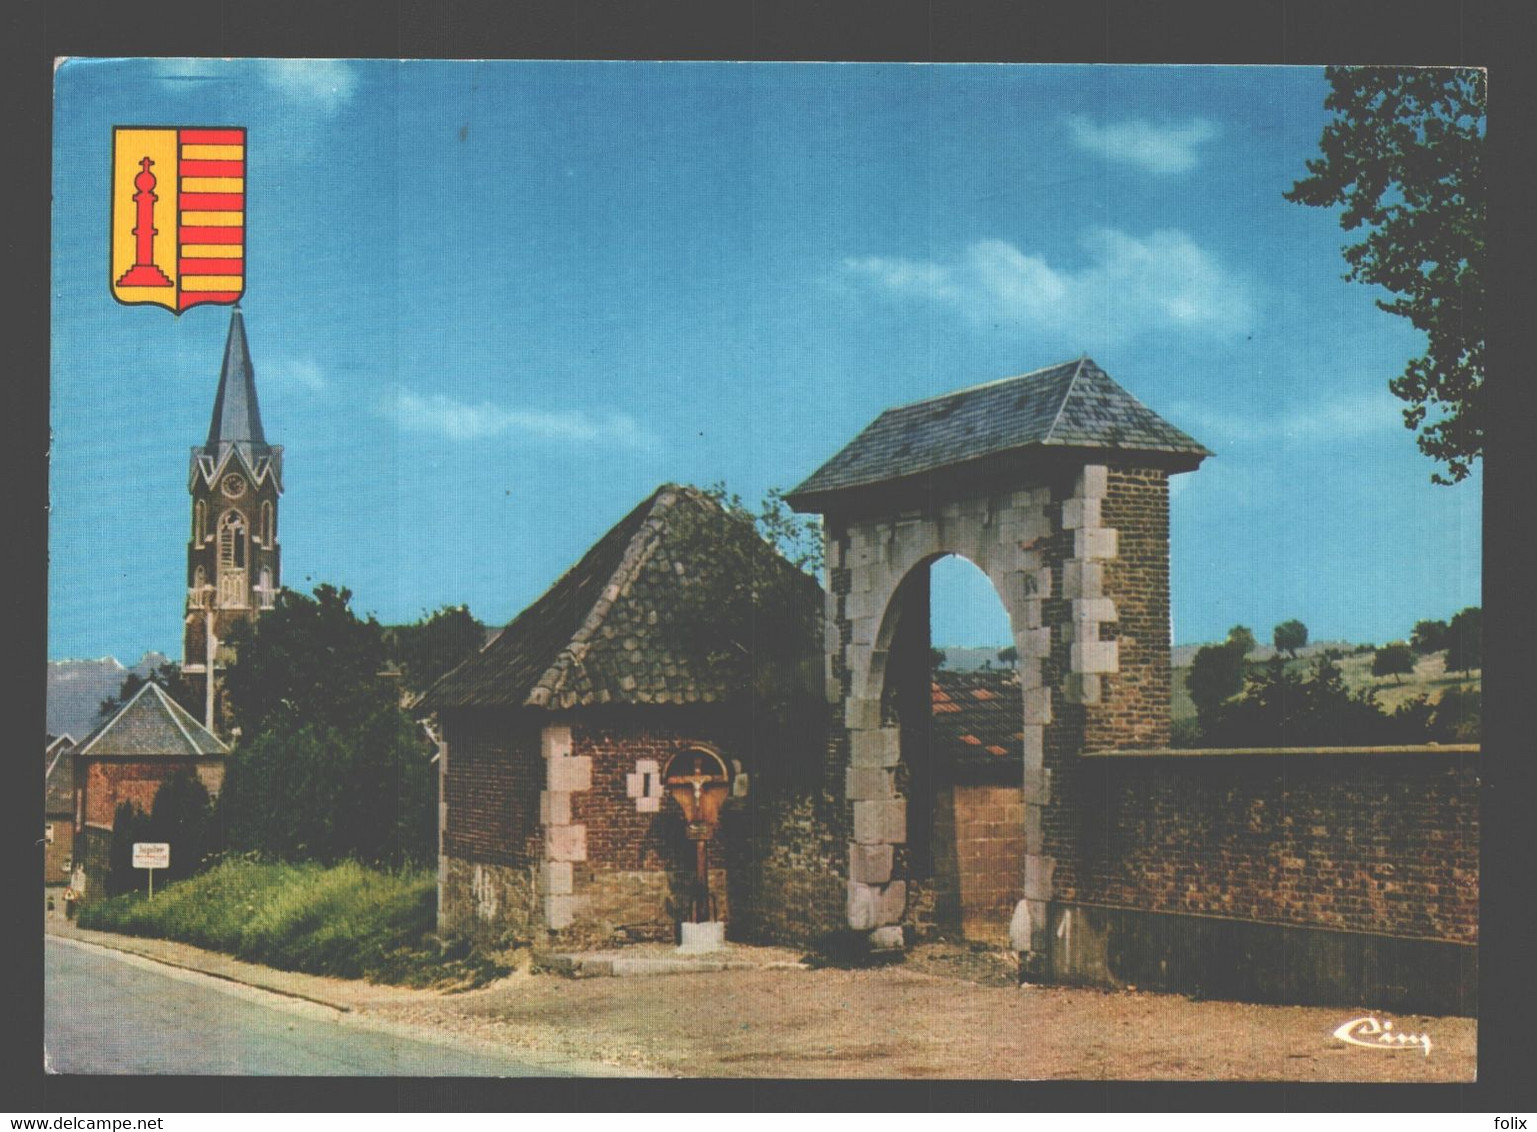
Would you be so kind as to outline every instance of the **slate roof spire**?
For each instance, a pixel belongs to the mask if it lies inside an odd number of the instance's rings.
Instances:
[[[261,421],[252,363],[240,307],[237,303],[233,309],[205,452],[218,460],[229,446],[242,447],[248,460],[269,452]]]

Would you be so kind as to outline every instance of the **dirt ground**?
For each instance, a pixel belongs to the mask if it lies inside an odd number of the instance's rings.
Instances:
[[[345,1007],[357,1023],[423,1031],[475,1045],[485,1043],[610,1065],[622,1071],[693,1077],[898,1078],[1471,1082],[1475,1077],[1477,1023],[1471,1018],[1376,1015],[1400,1032],[1429,1033],[1432,1051],[1368,1049],[1347,1045],[1331,1036],[1337,1027],[1369,1009],[1261,1006],[1141,992],[1015,985],[1007,955],[941,944],[918,949],[903,963],[876,969],[789,968],[801,955],[781,949],[732,947],[733,955],[782,966],[699,974],[582,978],[520,972],[478,990],[447,994],[269,971],[182,945],[70,930],[71,935]]]

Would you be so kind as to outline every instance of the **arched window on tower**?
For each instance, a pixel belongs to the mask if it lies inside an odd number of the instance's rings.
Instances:
[[[201,544],[205,538],[206,526],[206,508],[203,500],[197,500],[194,505],[194,524],[193,539],[194,543]]]
[[[226,569],[244,569],[246,564],[247,545],[245,519],[238,511],[226,511],[221,520],[219,534],[219,564],[222,571]]]
[[[247,531],[245,519],[239,511],[231,510],[224,513],[220,521],[218,543],[219,571],[218,602],[221,607],[243,607],[247,605]]]
[[[272,574],[270,568],[263,567],[260,572],[260,579],[257,589],[261,609],[271,609],[274,605],[275,593],[272,581]]]
[[[262,502],[260,516],[260,540],[264,546],[271,547],[275,542],[275,515],[273,503],[269,500]]]

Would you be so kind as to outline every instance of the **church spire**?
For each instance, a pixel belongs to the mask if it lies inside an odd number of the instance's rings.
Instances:
[[[263,431],[257,397],[254,374],[241,311],[238,303],[233,309],[205,451],[217,459],[226,445],[242,446],[248,458],[266,454],[268,448]]]

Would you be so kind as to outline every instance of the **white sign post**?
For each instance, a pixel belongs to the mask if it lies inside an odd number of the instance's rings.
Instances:
[[[153,899],[153,876],[155,868],[168,868],[170,857],[170,847],[168,843],[133,843],[132,867],[136,868],[144,868],[149,870],[149,897]]]

